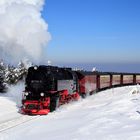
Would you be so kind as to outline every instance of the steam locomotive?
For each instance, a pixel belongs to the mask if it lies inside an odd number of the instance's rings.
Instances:
[[[35,66],[34,67],[30,67],[28,70],[28,75],[27,73],[26,82],[25,93],[24,93],[22,102],[23,106],[22,108],[22,112],[26,114],[38,114],[40,115],[47,114],[50,112],[54,111],[59,105],[67,103],[72,100],[76,100],[79,98],[78,85],[78,78],[75,72],[73,71],[69,68],[61,68],[50,66],[38,66],[40,67]]]
[[[22,105],[22,106],[21,110],[23,114],[36,115],[44,115],[55,110],[55,109],[61,105],[69,102],[75,100],[77,100],[81,97],[86,97],[89,93],[90,95],[104,89],[114,87],[126,85],[139,84],[140,82],[140,73],[125,73],[101,72],[93,71],[95,72],[79,71],[74,71],[70,68],[63,68],[52,66],[33,66],[28,69],[28,73],[25,82],[25,90],[23,94]]]

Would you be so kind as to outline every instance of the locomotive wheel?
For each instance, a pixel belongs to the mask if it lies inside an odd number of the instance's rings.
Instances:
[[[59,95],[52,95],[54,96],[50,97],[50,112],[52,112],[56,110],[58,108],[59,104]]]

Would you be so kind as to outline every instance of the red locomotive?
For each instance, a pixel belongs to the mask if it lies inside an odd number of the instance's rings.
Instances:
[[[22,105],[23,103],[22,109],[22,113],[26,114],[35,115],[44,115],[55,110],[57,107],[61,105],[69,102],[73,100],[78,100],[80,96],[84,97],[88,94],[92,94],[96,92],[104,89],[118,86],[136,84],[140,83],[140,74],[124,73],[116,73],[100,72],[94,71],[96,72],[78,71],[74,71],[70,68],[62,68],[51,66],[33,66],[28,69],[28,73],[26,79],[26,83],[25,91],[23,96]]]

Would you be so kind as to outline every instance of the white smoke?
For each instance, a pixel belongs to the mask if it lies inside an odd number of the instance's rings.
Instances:
[[[0,0],[0,58],[8,61],[9,62],[17,62],[22,59],[26,58],[30,59],[35,62],[41,59],[43,46],[44,47],[46,47],[48,42],[51,38],[51,37],[48,31],[48,25],[43,19],[41,16],[41,10],[43,9],[44,1],[45,0]]]

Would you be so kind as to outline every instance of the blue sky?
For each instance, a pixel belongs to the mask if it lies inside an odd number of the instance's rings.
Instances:
[[[128,64],[140,64],[140,4],[140,0],[47,0],[42,13],[43,18],[45,19],[49,26],[49,31],[52,35],[52,39],[49,44],[45,52],[47,59],[51,60],[53,63],[76,64],[101,64],[99,65],[106,64]]]

